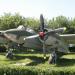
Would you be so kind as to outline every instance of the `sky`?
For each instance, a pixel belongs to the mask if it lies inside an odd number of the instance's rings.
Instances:
[[[51,18],[56,17],[62,15],[70,18],[74,18],[75,16],[75,0],[0,0],[0,15],[3,15],[5,13],[9,13],[13,14],[18,13],[23,16],[26,17],[39,18],[40,14],[43,14],[46,19],[53,19]]]

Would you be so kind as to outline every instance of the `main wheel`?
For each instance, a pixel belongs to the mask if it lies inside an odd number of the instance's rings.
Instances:
[[[49,64],[56,64],[57,58],[57,56],[56,51],[53,51],[50,55],[49,60]]]

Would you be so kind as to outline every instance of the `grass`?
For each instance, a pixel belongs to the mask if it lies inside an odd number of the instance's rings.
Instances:
[[[59,59],[58,60],[56,64],[48,64],[49,53],[48,55],[47,53],[47,59],[44,60],[43,57],[43,53],[35,52],[26,52],[20,53],[22,52],[18,53],[15,53],[15,54],[13,58],[14,59],[9,59],[5,57],[5,54],[7,53],[0,53],[0,73],[3,75],[4,75],[4,73],[7,75],[36,75],[34,74],[39,75],[75,75],[75,53],[71,53],[66,55],[64,55]]]
[[[5,57],[5,54],[7,53],[0,53],[0,65],[3,66],[1,65],[12,66],[16,66],[19,67],[19,66],[23,67],[21,66],[26,67],[30,67],[28,68],[33,67],[37,68],[35,69],[48,70],[52,70],[61,71],[65,71],[70,70],[68,71],[72,70],[70,71],[74,70],[75,72],[75,53],[70,54],[66,55],[63,55],[59,60],[58,58],[57,64],[48,64],[49,53],[48,55],[47,53],[47,59],[44,60],[43,57],[43,53],[16,53],[13,58],[14,59],[9,59]]]
[[[28,53],[24,54],[20,54],[18,53],[14,55],[13,59],[9,59],[5,57],[5,54],[7,53],[0,53],[0,64],[4,64],[2,65],[6,64],[10,65],[9,64],[13,65],[12,64],[21,63],[25,63],[29,62],[32,66],[35,62],[36,64],[39,63],[37,64],[44,63],[46,61],[48,61],[43,59],[43,54],[33,54],[35,53],[32,54]],[[48,55],[47,58],[48,60]]]
[[[27,65],[25,66],[30,66],[41,67],[39,66],[43,67],[41,66],[50,67],[75,67],[75,54],[74,53],[66,55],[64,55],[59,59],[58,60],[56,65],[54,65],[48,64],[49,53],[48,55],[47,53],[47,58],[45,59],[43,59],[43,53],[16,53],[13,58],[14,59],[9,59],[5,57],[5,53],[0,53],[0,65],[3,65],[1,64],[6,65],[7,64],[8,65],[12,65],[18,63],[16,64],[20,63],[18,64],[24,63]]]

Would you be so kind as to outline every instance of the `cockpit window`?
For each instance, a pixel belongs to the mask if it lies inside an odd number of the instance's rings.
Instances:
[[[35,33],[35,31],[33,29],[29,28],[26,29],[26,30],[31,33]]]

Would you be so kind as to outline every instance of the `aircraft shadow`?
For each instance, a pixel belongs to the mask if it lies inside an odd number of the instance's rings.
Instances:
[[[63,58],[59,58],[57,61],[57,62],[56,66],[59,67],[67,66],[71,66],[75,65],[75,59],[71,59]]]
[[[27,64],[26,64],[27,66],[35,66],[42,63],[42,64],[46,62],[48,60],[48,57],[45,59],[43,57],[37,57],[37,56],[15,56],[16,59],[15,60],[21,60],[21,59],[25,59],[25,58],[31,59],[33,61]],[[14,60],[14,59],[13,60]]]

